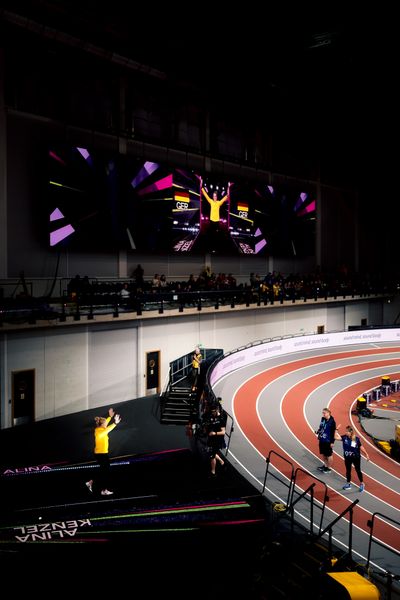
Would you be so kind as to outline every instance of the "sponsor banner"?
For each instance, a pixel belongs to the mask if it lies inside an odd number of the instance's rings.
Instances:
[[[370,330],[350,331],[322,334],[299,336],[284,339],[268,341],[264,343],[259,343],[230,354],[218,363],[212,372],[210,378],[210,382],[212,386],[223,377],[237,369],[243,367],[250,365],[264,359],[298,351],[320,348],[368,343],[385,342],[400,342],[400,329],[376,329]]]

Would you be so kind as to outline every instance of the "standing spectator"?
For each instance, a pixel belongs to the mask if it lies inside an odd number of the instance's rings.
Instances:
[[[95,417],[96,426],[94,431],[95,441],[95,447],[94,451],[99,467],[99,476],[98,478],[101,490],[101,495],[106,496],[111,495],[114,493],[108,489],[110,464],[109,457],[109,441],[108,434],[120,423],[121,419],[120,415],[114,413],[113,408],[109,408],[109,417]],[[93,490],[94,479],[92,479],[86,482],[86,485],[91,493]],[[109,422],[114,418],[114,422],[109,426]]]
[[[144,270],[140,263],[139,263],[135,269],[134,269],[132,274],[135,281],[136,285],[138,288],[142,288],[144,283],[144,278],[143,280],[144,274]]]
[[[315,432],[318,437],[319,443],[319,451],[324,465],[318,466],[318,470],[324,473],[330,473],[333,461],[333,446],[335,439],[336,422],[331,414],[331,411],[327,408],[322,409],[322,418],[318,430]]]
[[[76,274],[74,278],[69,281],[67,288],[68,295],[71,300],[74,301],[77,299],[82,289],[82,282],[81,278],[79,274]]]
[[[200,372],[200,367],[202,360],[202,356],[199,347],[196,347],[192,356],[192,392],[196,389],[199,376]]]
[[[339,425],[335,433],[335,439],[342,441],[343,445],[344,460],[346,469],[346,478],[347,482],[343,487],[344,490],[351,489],[351,468],[353,464],[360,482],[359,491],[363,492],[365,488],[365,485],[363,481],[363,475],[361,471],[361,452],[363,453],[367,461],[370,460],[368,454],[362,445],[359,437],[355,435],[354,429],[350,426],[347,426],[345,435],[340,435],[338,431]]]

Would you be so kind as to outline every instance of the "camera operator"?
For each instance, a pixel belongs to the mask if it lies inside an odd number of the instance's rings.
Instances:
[[[207,442],[209,450],[209,455],[211,463],[211,477],[215,477],[216,475],[217,460],[222,467],[225,464],[218,451],[226,447],[224,438],[226,429],[226,414],[217,403],[211,406],[208,414],[204,416],[204,426],[207,433],[208,440]]]

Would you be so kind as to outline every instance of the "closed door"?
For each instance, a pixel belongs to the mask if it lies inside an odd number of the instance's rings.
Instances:
[[[159,365],[160,361],[160,351],[146,352],[146,392],[152,389],[156,389],[157,393],[160,393],[160,369]]]
[[[30,370],[16,371],[12,371],[12,415],[13,425],[19,425],[34,422],[35,418],[35,369]]]

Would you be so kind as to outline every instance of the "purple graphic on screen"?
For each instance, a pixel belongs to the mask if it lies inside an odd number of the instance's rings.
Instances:
[[[308,198],[308,194],[304,192],[301,192],[297,201],[294,207],[294,211],[296,212],[300,207]]]
[[[80,153],[85,160],[89,160],[87,159],[91,156],[90,155],[87,149],[83,148],[77,147],[78,152]]]
[[[64,239],[66,238],[75,232],[75,229],[69,224],[55,231],[50,233],[50,246],[54,246]]]
[[[173,183],[173,180],[172,173],[164,178],[159,180],[158,181],[139,191],[138,192],[139,195],[145,195],[151,192],[159,191],[164,189],[171,188]]]
[[[136,176],[132,181],[131,184],[133,188],[135,188],[143,181],[154,172],[159,168],[159,164],[153,162],[147,161]]]
[[[259,253],[267,244],[267,241],[264,239],[263,238],[260,242],[256,243],[255,248],[255,254]]]
[[[273,186],[269,185],[267,185],[267,188],[272,195],[274,194],[274,190]]]
[[[58,220],[64,218],[64,216],[61,211],[57,208],[50,214],[50,222]]]

